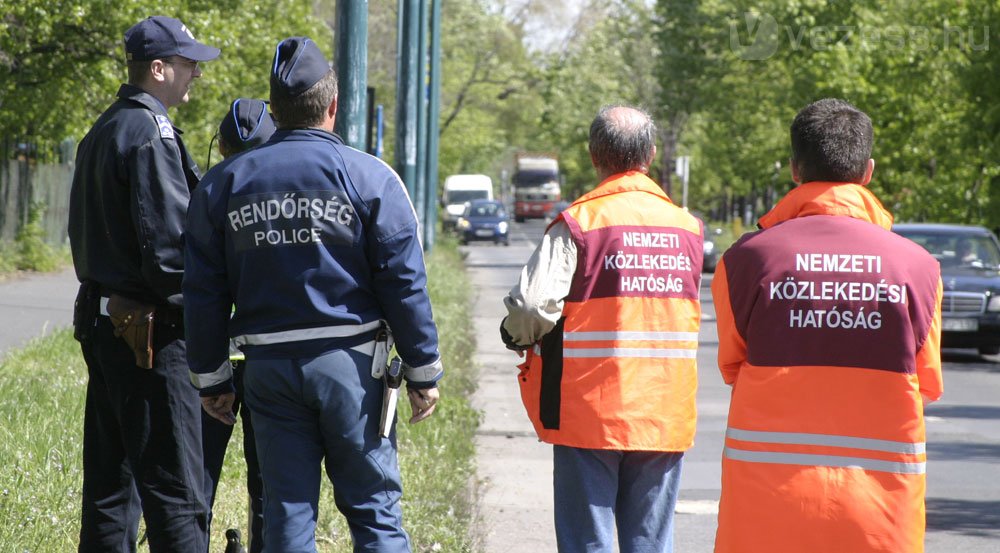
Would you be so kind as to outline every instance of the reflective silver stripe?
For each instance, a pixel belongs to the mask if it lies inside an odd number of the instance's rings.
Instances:
[[[839,468],[854,468],[900,474],[924,474],[926,470],[926,462],[906,463],[854,457],[811,454],[750,451],[726,447],[724,451],[724,456],[734,460],[760,463],[834,467]]]
[[[369,323],[357,325],[340,325],[324,327],[293,330],[269,333],[240,335],[232,339],[237,346],[248,345],[264,345],[324,338],[339,338],[353,336],[377,329],[381,322],[377,320]]]
[[[727,428],[726,436],[735,440],[769,443],[827,446],[861,449],[903,454],[926,454],[926,442],[904,442],[834,435],[803,433],[750,431],[732,428]]]
[[[564,341],[584,341],[607,340],[637,340],[660,341],[696,341],[698,338],[698,332],[675,332],[667,331],[661,332],[649,331],[574,331],[564,333]]]
[[[193,385],[199,389],[207,388],[224,382],[232,378],[232,364],[227,360],[216,370],[211,373],[198,373],[190,372],[190,378]]]
[[[628,358],[696,358],[696,349],[643,348],[563,348],[563,358],[596,358],[603,357]]]
[[[99,304],[99,311],[100,315],[106,316],[110,316],[107,308],[110,298],[106,297],[101,297]]]
[[[440,357],[436,361],[430,364],[418,367],[413,367],[405,366],[404,371],[404,375],[408,381],[417,382],[428,382],[432,381],[440,375],[443,371],[443,364]]]

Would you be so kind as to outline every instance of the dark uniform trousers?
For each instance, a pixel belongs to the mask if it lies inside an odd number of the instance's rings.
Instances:
[[[249,535],[243,542],[249,544],[248,553],[261,553],[263,549],[263,489],[250,410],[244,405],[244,385],[245,361],[234,361],[234,384],[236,391],[236,400],[233,406],[233,412],[239,415],[242,420],[244,457],[247,470],[247,490],[249,498]],[[205,492],[209,506],[214,506],[216,493],[221,477],[225,456],[234,427],[223,423],[202,410],[202,438],[205,473]]]
[[[82,520],[79,549],[80,553],[135,552],[139,515],[144,514],[150,552],[201,553],[207,551],[208,510],[204,495],[201,437],[201,406],[197,391],[191,386],[185,355],[183,328],[181,324],[159,324],[154,327],[154,365],[152,369],[137,368],[134,355],[123,339],[114,336],[109,317],[97,316],[89,341],[82,343],[82,351],[89,370],[83,451],[84,474]]]

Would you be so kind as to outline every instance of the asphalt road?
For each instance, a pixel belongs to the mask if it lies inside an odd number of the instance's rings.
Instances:
[[[513,285],[544,230],[543,221],[530,220],[522,224],[512,224],[510,248],[478,243],[462,248],[476,293],[475,316],[480,384],[473,403],[483,411],[483,423],[477,435],[480,504],[486,553],[525,551],[544,553],[556,551],[552,532],[551,447],[537,441],[521,405],[515,380],[517,356],[503,348],[496,329],[505,312],[500,300]],[[946,350],[944,354],[945,394],[942,400],[928,407],[927,553],[1000,553],[1000,389],[1000,358],[982,358],[970,350]],[[699,353],[698,429],[695,446],[685,456],[676,521],[676,550],[687,553],[711,553],[713,548],[721,472],[720,464],[730,391],[722,382],[716,367],[717,333],[709,288],[712,275],[705,274],[702,283],[703,316]]]

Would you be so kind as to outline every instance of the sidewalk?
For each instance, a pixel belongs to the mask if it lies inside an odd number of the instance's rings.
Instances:
[[[18,276],[0,283],[0,354],[0,358],[7,352],[22,346],[31,339],[51,333],[53,330],[71,325],[73,304],[79,285],[72,267],[57,273],[33,274]]]

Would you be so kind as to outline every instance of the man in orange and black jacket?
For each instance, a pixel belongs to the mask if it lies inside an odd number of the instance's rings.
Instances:
[[[791,127],[793,190],[758,222],[762,230],[744,236],[722,256],[712,286],[719,336],[719,366],[724,380],[733,387],[723,459],[722,492],[715,552],[813,553],[872,552],[923,552],[926,449],[923,406],[941,396],[940,333],[942,287],[938,262],[918,245],[891,232],[892,217],[867,187],[873,173],[871,121],[868,116],[843,100],[823,99],[800,110]]]
[[[672,552],[673,520],[683,453],[692,446],[695,432],[696,355],[700,316],[699,291],[703,258],[703,227],[699,220],[675,205],[645,173],[655,154],[655,126],[648,115],[637,109],[615,105],[601,110],[590,128],[590,154],[601,183],[566,209],[553,222],[504,303],[509,313],[500,330],[507,347],[528,352],[518,377],[524,404],[540,440],[553,444],[555,529],[559,553],[612,552],[616,534],[621,553]]]

